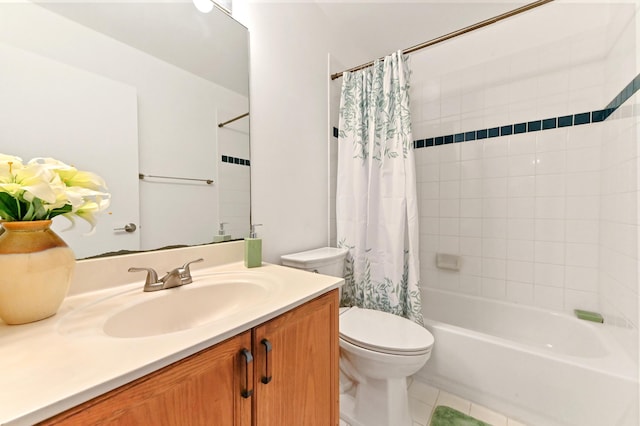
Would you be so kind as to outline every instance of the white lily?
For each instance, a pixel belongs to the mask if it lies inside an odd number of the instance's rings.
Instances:
[[[11,171],[12,167],[23,167],[23,162],[21,158],[16,156],[7,155],[0,153],[0,179],[7,178],[11,175]]]
[[[52,204],[56,203],[59,197],[63,195],[65,190],[65,186],[56,174],[51,171],[35,165],[29,164],[20,169],[16,170],[14,175],[16,183],[21,185],[24,192],[23,196],[25,200],[31,202],[37,197],[47,203]]]
[[[93,232],[96,222],[95,213],[105,209],[109,206],[110,198],[105,182],[101,177],[91,172],[79,171],[74,167],[53,158],[35,158],[24,164],[21,158],[0,153],[0,217],[10,220],[32,220],[49,219],[62,214],[74,224],[74,216],[80,217],[90,223]]]
[[[80,171],[74,167],[60,161],[50,158],[35,158],[30,160],[29,164],[39,164],[46,168],[55,172],[68,187],[80,187],[92,189],[98,191],[102,191],[108,189],[105,182],[99,175],[85,171]]]
[[[107,208],[110,203],[110,195],[106,193],[100,193],[83,188],[79,188],[79,193],[85,193],[85,197],[81,204],[72,209],[72,211],[63,215],[67,219],[71,222],[71,229],[75,224],[74,215],[84,220],[90,224],[91,228],[88,234],[84,235],[91,235],[95,233],[95,229],[97,222],[95,214]],[[89,191],[93,194],[87,196]]]

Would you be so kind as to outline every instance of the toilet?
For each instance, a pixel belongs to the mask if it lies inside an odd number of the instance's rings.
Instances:
[[[407,391],[407,377],[421,369],[429,359],[434,342],[434,338],[428,330],[409,320],[389,313],[374,310],[353,307],[340,309],[339,324],[340,368],[340,417],[352,426],[412,426]],[[342,278],[347,249],[327,247],[281,256],[282,265]]]

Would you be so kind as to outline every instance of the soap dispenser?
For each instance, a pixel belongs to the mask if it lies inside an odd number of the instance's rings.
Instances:
[[[252,224],[250,230],[249,238],[245,238],[245,247],[244,258],[245,266],[248,268],[258,267],[262,265],[262,240],[258,238],[255,229],[256,226],[263,226],[260,224]]]
[[[219,225],[219,229],[218,234],[213,237],[213,241],[214,243],[226,241],[230,241],[231,237],[231,235],[226,234],[224,229],[224,225],[228,223],[222,221]]]

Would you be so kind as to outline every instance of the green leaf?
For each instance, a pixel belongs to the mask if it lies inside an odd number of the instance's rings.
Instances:
[[[72,208],[73,207],[69,204],[68,204],[64,206],[63,207],[51,210],[48,216],[52,219],[53,218],[59,215],[60,215],[71,212]]]
[[[20,202],[10,195],[8,193],[0,192],[0,211],[2,211],[2,217],[7,220],[20,220]]]
[[[22,220],[27,221],[36,220],[35,215],[36,211],[34,203],[30,203],[28,206],[27,210],[24,214],[22,218]]]

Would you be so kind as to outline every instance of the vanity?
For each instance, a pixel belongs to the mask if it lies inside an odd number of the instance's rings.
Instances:
[[[92,260],[79,261],[71,291],[57,315],[39,322],[18,326],[0,325],[0,425],[52,424],[108,424],[337,425],[339,421],[338,394],[338,288],[344,280],[275,265],[246,269],[242,261],[243,241]],[[193,284],[144,294],[144,275],[126,273],[128,267],[139,266],[169,269],[202,256],[206,260],[192,266]]]

